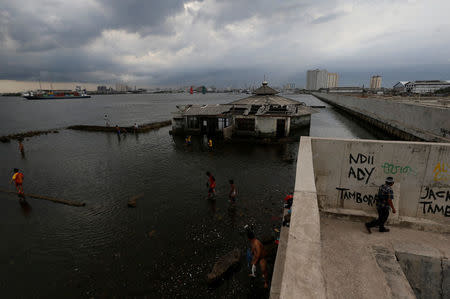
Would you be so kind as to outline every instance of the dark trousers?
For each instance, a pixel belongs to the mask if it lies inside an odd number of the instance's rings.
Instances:
[[[372,227],[379,226],[379,229],[382,230],[384,229],[384,225],[388,218],[389,214],[389,207],[377,207],[378,215],[378,219],[376,219],[368,223],[367,224],[368,227]]]

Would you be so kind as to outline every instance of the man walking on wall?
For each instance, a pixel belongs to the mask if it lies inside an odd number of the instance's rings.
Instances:
[[[379,187],[377,200],[376,204],[379,218],[365,224],[367,230],[370,235],[371,231],[371,227],[379,226],[379,232],[389,232],[389,229],[385,228],[384,225],[388,218],[389,214],[390,207],[395,215],[396,211],[392,202],[394,198],[392,187],[394,183],[394,179],[391,177],[387,177],[385,183]]]

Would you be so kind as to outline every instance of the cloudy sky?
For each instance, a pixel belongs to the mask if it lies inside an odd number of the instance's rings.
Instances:
[[[259,84],[265,74],[272,85],[294,82],[299,88],[305,85],[306,69],[323,68],[340,74],[340,85],[368,85],[370,75],[379,74],[383,76],[383,85],[388,87],[400,80],[439,79],[450,80],[450,0],[262,0],[214,0],[194,1],[172,0],[0,0],[0,80],[39,80],[57,82],[75,81],[112,84],[119,81],[140,86],[175,86],[200,84],[242,87]]]

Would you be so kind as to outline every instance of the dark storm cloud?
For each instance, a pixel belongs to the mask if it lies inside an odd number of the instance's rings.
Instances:
[[[137,0],[101,0],[102,5],[105,9],[108,15],[105,21],[107,22],[107,27],[115,29],[124,29],[130,32],[138,32],[144,36],[148,34],[169,34],[173,33],[172,29],[169,25],[165,23],[165,19],[169,16],[174,15],[184,9],[184,4],[187,0],[166,0],[162,1],[158,0],[151,0],[147,1]]]
[[[307,69],[321,67],[340,74],[342,84],[366,81],[366,77],[375,72],[393,80],[387,72],[395,73],[398,78],[422,78],[435,74],[436,78],[450,79],[449,38],[448,16],[444,13],[450,4],[443,0],[431,0],[429,5],[412,1],[405,5],[406,0],[374,1],[330,0],[285,0],[281,1],[221,0],[190,1],[186,0],[157,1],[119,0],[38,0],[0,0],[0,79],[39,79],[53,81],[88,81],[101,82],[112,81],[139,82],[142,86],[151,85],[212,84],[218,86],[258,85],[265,73],[273,85],[280,85],[286,82],[294,82],[301,87]],[[415,70],[416,74],[407,66],[413,63],[426,65],[426,71]],[[404,76],[393,70],[404,70]],[[432,7],[442,7],[438,11]]]
[[[96,5],[89,6],[68,4],[64,5],[58,1],[46,1],[41,3],[29,1],[26,8],[21,1],[11,1],[3,0],[0,9],[8,18],[1,23],[3,35],[5,31],[19,46],[17,50],[27,52],[44,51],[55,48],[78,47],[83,45],[101,34],[102,30],[113,29],[119,29],[131,32],[137,32],[144,36],[148,34],[170,34],[174,31],[165,21],[167,17],[173,15],[183,9],[185,0],[143,1],[102,0]]]
[[[284,21],[289,21],[290,18],[300,19],[304,17],[305,13],[302,9],[309,7],[315,3],[324,2],[323,0],[313,1],[294,1],[288,0],[284,1],[262,0],[258,1],[246,0],[217,0],[217,9],[204,10],[200,11],[196,14],[196,21],[202,21],[207,20],[212,22],[216,28],[220,28],[228,24],[247,20],[253,17],[258,17],[266,19],[277,17]]]

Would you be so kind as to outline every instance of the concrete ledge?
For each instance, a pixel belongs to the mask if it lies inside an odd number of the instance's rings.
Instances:
[[[444,274],[446,274],[443,266],[443,262],[446,261],[440,252],[435,248],[424,246],[424,244],[406,243],[397,242],[394,244],[395,254],[397,259],[413,289],[417,298],[446,298],[442,294],[450,292],[450,286],[444,283],[445,279]]]
[[[410,228],[422,231],[425,231],[450,234],[450,226],[443,224],[427,219],[422,219],[410,217],[400,216],[398,220],[389,218],[387,222],[388,225],[396,226],[406,228]],[[372,220],[378,216],[376,213],[370,213],[360,210],[347,209],[333,208],[320,209],[320,216],[330,217],[347,220],[365,222]]]
[[[386,280],[391,292],[392,298],[409,298],[414,299],[416,297],[410,285],[397,260],[395,255],[392,251],[387,248],[380,246],[373,246],[372,248],[374,252],[375,258],[379,268],[383,271],[385,276]]]
[[[280,236],[274,268],[270,289],[270,298],[280,298],[282,280],[286,257],[286,252],[289,235],[289,227],[282,227],[280,232]]]
[[[306,137],[302,137],[300,142],[299,151],[299,158],[297,164],[297,173],[296,182],[290,227],[288,232],[285,258],[284,265],[281,276],[281,287],[279,293],[276,284],[270,298],[326,298],[325,284],[322,271],[321,258],[320,224],[319,213],[315,188],[310,138]],[[274,270],[274,276],[279,276],[280,267]],[[280,239],[280,243],[284,241]]]

